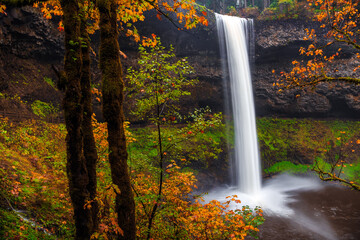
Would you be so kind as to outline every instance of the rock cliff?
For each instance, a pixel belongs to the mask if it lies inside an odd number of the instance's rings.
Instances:
[[[31,113],[29,105],[36,100],[53,103],[56,107],[61,101],[61,93],[51,86],[52,81],[56,80],[55,74],[51,68],[51,64],[60,65],[62,61],[64,51],[62,34],[56,29],[56,25],[43,18],[41,13],[31,7],[25,7],[21,8],[8,8],[5,15],[0,13],[0,111],[3,110],[27,114]]]
[[[284,71],[289,71],[293,60],[302,60],[298,51],[301,46],[308,46],[310,42],[302,39],[306,36],[304,29],[315,29],[319,36],[324,34],[324,30],[319,28],[318,23],[296,20],[289,20],[285,21],[256,22],[256,59],[254,75],[255,94],[257,115],[262,116],[305,117],[335,118],[349,118],[360,119],[359,100],[360,86],[338,82],[339,83],[322,83],[312,89],[300,90],[298,89],[290,90],[280,93],[272,86],[276,77],[272,74],[271,70],[276,68],[277,72]],[[334,67],[338,69],[337,75],[341,76],[355,76],[352,70],[359,62],[355,57],[354,52],[350,46],[342,45],[342,53],[339,58],[334,63]],[[335,51],[340,46],[335,46],[327,50],[330,53]],[[325,38],[321,40],[325,43]]]
[[[360,86],[353,85],[340,82],[336,83],[323,83],[312,89],[301,90],[297,89],[284,91],[280,94],[273,85],[277,77],[271,71],[276,68],[277,72],[290,70],[292,60],[304,60],[299,55],[299,48],[308,46],[310,42],[303,39],[306,35],[305,28],[315,29],[318,35],[322,35],[326,32],[316,22],[300,20],[280,20],[276,21],[261,21],[255,22],[255,61],[253,65],[253,80],[257,116],[290,117],[339,118],[360,119],[359,102]],[[221,67],[222,63],[218,45],[218,39],[216,29],[215,16],[211,14],[209,27],[201,26],[194,30],[180,31],[171,23],[164,21],[160,21],[154,17],[149,17],[146,25],[139,26],[144,34],[155,33],[167,44],[173,44],[179,57],[186,56],[195,68],[196,74],[200,81],[200,85],[193,89],[193,97],[184,105],[191,104],[198,106],[208,105],[217,110],[224,109],[224,97],[222,76],[227,74]],[[342,53],[334,64],[338,70],[337,75],[355,75],[352,70],[360,62],[355,57],[353,49],[346,45],[342,45]],[[334,46],[328,49],[328,53],[334,52],[340,46]],[[321,40],[325,42],[326,38]]]
[[[332,117],[360,119],[360,86],[338,83],[329,84],[325,83],[318,85],[315,89],[303,90],[290,90],[279,94],[273,86],[276,77],[271,73],[272,69],[279,71],[289,70],[291,66],[291,61],[295,59],[299,60],[298,50],[300,46],[307,46],[310,42],[302,40],[305,35],[304,28],[314,28],[321,31],[316,23],[297,20],[288,20],[284,21],[264,21],[255,23],[255,62],[253,68],[253,78],[257,116],[300,117],[333,118]],[[23,100],[31,102],[37,99],[60,104],[61,94],[44,81],[44,77],[56,80],[56,76],[51,69],[51,64],[61,67],[63,51],[63,36],[56,28],[56,24],[43,19],[40,13],[30,7],[7,9],[7,16],[0,15],[0,92],[20,96]],[[188,30],[178,31],[176,25],[165,19],[160,22],[153,14],[149,13],[146,22],[138,24],[139,31],[146,36],[152,33],[160,36],[164,45],[173,44],[178,58],[187,57],[190,63],[195,68],[196,76],[200,81],[196,87],[192,89],[193,96],[183,99],[182,104],[188,109],[210,105],[216,111],[223,111],[224,107],[223,77],[222,64],[218,45],[215,18],[214,14],[209,14],[209,26]],[[338,74],[352,75],[352,67],[359,63],[350,47],[343,46],[343,53],[337,61],[340,65]],[[123,60],[124,68],[133,65],[136,61],[136,44],[123,36],[119,38],[121,50],[129,57]],[[0,110],[6,108],[14,108],[14,104],[9,106],[0,98]],[[98,35],[94,35],[93,40],[95,53],[98,42]],[[96,68],[97,62],[95,54],[92,60]],[[95,70],[94,79],[98,79],[98,70]]]

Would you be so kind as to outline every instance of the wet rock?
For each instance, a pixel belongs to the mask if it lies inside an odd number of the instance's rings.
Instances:
[[[347,104],[350,109],[354,110],[354,112],[359,112],[360,110],[360,95],[354,96],[356,95],[347,94],[346,96],[345,94],[345,99]]]
[[[56,82],[56,76],[51,68],[51,64],[58,65],[62,63],[64,49],[63,44],[63,34],[57,30],[57,20],[51,21],[44,19],[39,9],[28,6],[20,8],[7,8],[6,14],[0,14],[0,91],[4,96],[0,103],[0,110],[15,111],[19,113],[30,114],[32,111],[30,105],[35,100],[40,100],[46,102],[50,102],[55,106],[59,106],[61,101],[61,93],[44,80],[44,77]]]
[[[324,113],[328,112],[331,108],[331,105],[329,100],[325,96],[315,93],[309,93],[299,98],[298,98],[296,102],[297,103],[298,111],[301,113]]]
[[[318,36],[322,35],[326,30],[319,28],[319,24],[315,22],[299,20],[287,20],[283,21],[263,21],[255,22],[255,61],[253,67],[253,85],[255,96],[256,110],[257,116],[291,117],[319,117],[323,118],[334,117],[360,119],[359,85],[339,83],[323,83],[307,91],[296,89],[280,92],[273,85],[277,77],[273,74],[271,70],[286,71],[291,70],[291,61],[295,59],[299,61],[303,60],[299,55],[299,47],[309,45],[309,41],[304,40],[305,28],[315,28]],[[55,77],[50,69],[49,64],[61,65],[64,50],[63,43],[63,34],[57,30],[57,19],[50,21],[46,20],[38,10],[31,7],[7,9],[7,16],[0,14],[0,91],[11,88],[14,77],[20,79],[19,75],[35,75],[37,65],[55,80]],[[222,71],[222,62],[223,58],[220,54],[214,14],[209,13],[209,25],[190,30],[178,31],[178,27],[166,19],[159,21],[154,13],[147,13],[146,22],[140,22],[138,28],[142,35],[149,36],[152,32],[161,37],[162,44],[166,46],[173,45],[176,53],[179,58],[187,57],[189,62],[194,68],[195,72],[192,77],[199,79],[199,84],[191,89],[192,96],[183,99],[181,103],[187,111],[197,107],[211,106],[214,111],[223,111],[226,98],[222,79],[227,73]],[[353,69],[360,64],[360,60],[355,57],[354,50],[347,46],[342,46],[342,52],[339,59],[334,62],[334,76],[347,76],[360,77]],[[120,39],[120,48],[129,57],[123,60],[124,69],[135,64],[137,55],[137,44],[121,34]],[[96,53],[99,37],[97,33],[93,37],[94,50]],[[30,99],[36,98],[31,91],[23,94]],[[95,69],[94,76],[95,81],[99,80],[100,72]],[[334,46],[327,53],[333,53],[340,46]],[[57,94],[51,94],[51,100]],[[97,65],[95,56],[93,62]],[[18,59],[26,60],[28,64]],[[19,70],[22,66],[25,70]]]
[[[55,61],[61,59],[64,51],[63,42],[63,34],[56,29],[56,20],[52,21],[47,20],[44,18],[39,10],[29,6],[19,8],[7,8],[7,15],[1,14],[0,17],[0,33],[1,39],[0,43],[2,50],[21,58],[39,59],[47,61]]]
[[[256,23],[256,58],[253,77],[256,107],[257,116],[301,117],[314,117],[327,118],[331,117],[360,119],[359,103],[359,98],[360,86],[356,85],[339,82],[335,83],[322,83],[305,91],[298,89],[287,90],[279,93],[277,88],[272,85],[278,77],[271,72],[274,68],[277,72],[284,71],[290,71],[292,67],[291,61],[295,60],[300,61],[305,59],[299,56],[299,48],[308,46],[310,42],[303,39],[306,35],[304,29],[315,29],[319,37],[327,31],[320,28],[318,22],[310,22],[299,20],[287,20],[283,21],[264,21]],[[326,54],[333,54],[340,46],[342,50],[339,58],[335,61],[331,67],[333,76],[341,76],[360,77],[360,73],[352,71],[360,62],[355,56],[355,52],[351,47],[344,45],[331,47],[327,50]],[[320,44],[326,42],[325,38],[320,40]]]

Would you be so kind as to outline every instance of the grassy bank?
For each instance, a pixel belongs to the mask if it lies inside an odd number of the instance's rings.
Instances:
[[[260,144],[260,150],[264,174],[272,174],[286,171],[296,173],[302,173],[312,169],[314,167],[315,161],[326,169],[330,168],[330,164],[339,159],[344,161],[343,175],[354,181],[359,181],[360,177],[360,122],[356,121],[345,121],[335,120],[325,121],[305,119],[287,119],[259,118],[257,122],[258,137]]]

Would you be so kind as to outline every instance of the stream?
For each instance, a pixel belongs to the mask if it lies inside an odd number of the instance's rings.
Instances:
[[[295,192],[293,196],[297,201],[288,204],[290,208],[294,210],[294,215],[290,218],[265,214],[265,222],[260,228],[259,239],[296,240],[328,240],[332,239],[345,240],[356,240],[360,239],[360,192],[343,187],[333,183],[329,183],[323,188],[318,190],[299,192]]]

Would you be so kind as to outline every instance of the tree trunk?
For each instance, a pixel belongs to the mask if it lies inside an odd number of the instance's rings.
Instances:
[[[123,101],[124,95],[124,83],[122,77],[122,71],[119,53],[118,37],[116,15],[116,4],[115,0],[99,0],[98,5],[100,16],[100,30],[101,34],[100,51],[100,66],[102,73],[103,112],[105,121],[107,122],[108,128],[109,158],[111,168],[112,182],[117,185],[120,191],[116,196],[116,212],[118,216],[118,221],[119,227],[123,230],[124,234],[117,239],[122,239],[131,240],[135,239],[136,234],[135,215],[135,205],[132,191],[130,183],[130,177],[128,172],[126,142],[124,127]]]
[[[65,32],[65,53],[64,68],[66,81],[65,88],[65,94],[63,104],[67,134],[66,140],[67,146],[67,171],[69,182],[69,189],[70,195],[74,209],[74,215],[76,231],[76,239],[81,240],[90,239],[91,233],[93,226],[91,211],[87,208],[83,208],[89,199],[89,192],[87,188],[89,183],[88,175],[83,150],[83,139],[81,126],[83,118],[83,110],[81,94],[81,83],[80,85],[81,74],[82,58],[80,46],[80,30],[79,7],[77,0],[62,0],[61,4],[63,11],[63,20]]]
[[[96,146],[93,132],[92,121],[92,113],[93,115],[91,92],[91,82],[90,59],[89,50],[90,52],[90,43],[89,36],[87,30],[87,18],[85,18],[86,12],[82,11],[81,18],[81,44],[82,62],[81,85],[82,94],[83,112],[82,131],[83,129],[83,149],[89,181],[88,184],[87,189],[90,195],[92,218],[93,224],[93,228],[92,233],[96,230],[98,223],[97,215],[98,213],[98,204],[95,199],[97,190],[96,165],[98,159]]]
[[[157,111],[156,118],[156,123],[158,136],[159,158],[159,166],[160,170],[159,185],[159,189],[157,197],[156,202],[153,207],[151,213],[149,217],[148,229],[147,240],[149,240],[151,236],[151,232],[152,224],[153,221],[162,196],[163,178],[163,169],[164,159],[162,142],[161,131],[161,123],[160,121],[161,113],[158,93],[156,92],[156,113]],[[158,91],[160,87],[157,80],[157,84],[156,91]]]
[[[264,9],[269,7],[270,5],[270,0],[263,0],[264,5]]]

